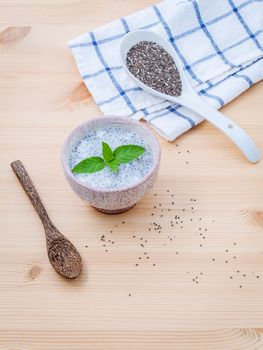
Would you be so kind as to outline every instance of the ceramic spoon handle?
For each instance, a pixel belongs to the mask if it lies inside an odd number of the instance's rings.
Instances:
[[[250,136],[240,127],[234,122],[225,116],[214,108],[202,101],[202,99],[198,96],[195,97],[191,103],[187,102],[187,107],[206,119],[212,124],[219,129],[224,133],[231,139],[247,158],[250,162],[255,163],[260,160],[260,153],[259,149],[256,144]]]

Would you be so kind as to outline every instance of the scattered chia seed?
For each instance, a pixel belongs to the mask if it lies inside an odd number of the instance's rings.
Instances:
[[[185,254],[180,251],[180,235],[185,234],[193,235],[197,240],[195,244],[195,248],[204,251],[210,246],[200,244],[213,238],[207,233],[212,231],[210,227],[206,228],[205,217],[196,216],[195,213],[190,211],[191,205],[197,200],[193,198],[188,199],[188,204],[186,204],[177,211],[181,211],[181,217],[175,214],[175,202],[170,201],[173,194],[168,194],[168,190],[164,189],[162,192],[154,195],[160,197],[165,193],[166,197],[163,201],[156,202],[154,197],[151,198],[155,205],[151,204],[154,209],[155,222],[148,217],[148,222],[144,222],[144,226],[137,227],[137,230],[129,234],[125,233],[126,240],[130,238],[130,244],[137,249],[137,255],[134,256],[133,265],[138,273],[145,268],[152,266],[156,266],[154,270],[158,272],[159,263],[155,259],[156,248],[157,246],[165,252],[165,247],[170,247],[171,251],[176,255],[178,260]],[[254,283],[260,283],[262,280],[262,276],[259,272],[253,271],[247,272],[242,270],[239,265],[234,270],[224,276],[227,280],[231,279],[231,283],[236,282],[236,288],[245,288],[244,284],[250,276],[254,278]],[[111,226],[119,228],[108,231],[113,235],[99,235],[100,245],[105,252],[109,254],[115,251],[109,249],[109,243],[116,246],[121,243],[118,239],[117,233],[121,232],[123,227],[121,223],[130,224],[129,219],[122,216],[117,226],[116,221]],[[225,246],[222,250],[225,257],[223,260],[216,256],[209,259],[211,267],[217,269],[219,264],[223,263],[228,264],[231,268],[232,259],[238,259],[234,261],[237,263],[239,259],[238,255],[233,256],[231,247]],[[188,272],[186,273],[194,285],[201,284],[209,273],[203,272]],[[240,244],[237,240],[230,245],[234,245],[236,250]],[[202,220],[205,225],[200,226]],[[161,219],[162,213],[165,220]],[[185,222],[185,226],[179,226]],[[152,212],[149,210],[148,215]],[[215,220],[208,221],[216,222]],[[182,231],[178,230],[181,227]],[[184,232],[183,228],[187,229]]]
[[[169,53],[161,46],[155,42],[147,41],[141,41],[132,47],[127,54],[126,61],[128,70],[138,79],[146,85],[162,93],[172,96],[180,96],[182,92],[182,84],[177,66]]]

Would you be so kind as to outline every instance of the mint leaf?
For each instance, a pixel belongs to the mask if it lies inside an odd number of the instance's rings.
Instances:
[[[113,153],[110,147],[106,142],[102,142],[102,152],[104,160],[108,162],[112,161],[114,157]]]
[[[97,172],[101,170],[105,167],[105,163],[103,159],[101,157],[97,157],[95,156],[93,157],[87,158],[78,163],[72,170],[73,173],[92,173]]]
[[[113,153],[115,157],[119,163],[127,163],[138,158],[140,156],[145,152],[145,148],[141,146],[133,145],[124,145],[116,148]]]
[[[113,161],[107,162],[106,163],[113,172],[117,172],[119,167],[119,163],[117,159],[115,158],[116,159],[111,160]]]
[[[109,145],[105,142],[102,142],[102,150],[103,158],[96,156],[84,159],[71,169],[73,173],[92,173],[97,172],[103,169],[107,165],[114,173],[118,172],[119,166],[120,164],[125,163],[131,162],[139,157],[145,152],[145,148],[141,146],[135,145],[130,144],[117,147],[113,152]]]

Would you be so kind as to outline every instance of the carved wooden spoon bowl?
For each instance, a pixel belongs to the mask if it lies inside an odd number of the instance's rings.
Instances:
[[[80,274],[82,270],[82,260],[79,253],[75,247],[65,236],[61,234],[51,221],[37,192],[28,174],[21,161],[18,160],[11,163],[12,168],[29,198],[32,204],[39,216],[43,224],[45,230],[47,249],[48,255],[50,262],[57,273],[66,278],[71,279],[77,278]]]

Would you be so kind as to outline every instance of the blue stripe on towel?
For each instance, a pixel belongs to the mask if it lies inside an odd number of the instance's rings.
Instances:
[[[99,45],[116,40],[117,40],[123,37],[126,33],[126,32],[118,34],[117,34],[107,38],[97,40],[97,44]],[[82,43],[72,44],[68,46],[71,48],[71,49],[84,47],[88,47],[93,45],[92,42],[84,42]],[[150,24],[143,26],[137,29],[139,29],[144,30],[149,29],[159,24],[159,20],[158,22],[154,22]]]
[[[176,107],[172,106],[169,106],[164,109],[166,110],[156,115],[149,119],[147,120],[152,122],[154,120],[159,119],[159,118],[169,114],[169,113],[173,113],[179,117],[184,119],[185,120],[189,123],[191,127],[193,127],[195,126],[195,122],[189,117],[185,115],[178,111],[178,110],[183,107],[179,105],[176,105]]]
[[[105,104],[107,104],[113,101],[122,97],[123,95],[124,97],[123,93],[121,94],[119,94],[112,97],[110,99],[96,102],[97,104],[97,105],[101,106]],[[130,92],[134,92],[143,90],[139,87],[135,87],[133,88],[132,88],[125,90],[125,94],[129,93]],[[137,111],[138,110],[134,111],[137,112]]]
[[[120,19],[123,25],[123,26],[126,34],[127,33],[130,31],[127,21],[126,22],[125,18],[122,18]]]
[[[228,60],[224,54],[215,41],[205,25],[202,19],[202,18],[197,2],[194,0],[190,1],[193,5],[196,15],[197,18],[201,28],[203,29],[203,31],[208,38],[216,53],[221,58],[224,63],[232,68],[236,68],[238,66],[236,66]],[[242,76],[238,76],[248,81],[249,78],[244,75]]]
[[[217,44],[208,30],[206,26],[203,21],[198,5],[196,1],[195,0],[193,1],[190,0],[190,1],[193,5],[196,15],[198,21],[200,26],[205,34],[209,40],[215,51],[217,55],[219,55],[222,60],[225,64],[231,66],[229,67],[233,68],[236,66],[230,62],[225,56]]]
[[[235,76],[239,75],[239,71],[240,72],[243,70],[248,68],[254,64],[261,60],[263,60],[263,57],[261,57],[248,64],[244,66],[237,71],[228,76],[227,76],[223,79],[219,81],[216,83],[214,83],[213,87],[215,87],[231,77],[231,76]],[[251,82],[253,84],[250,78],[248,78],[247,82],[248,82],[250,86]],[[207,90],[209,90],[208,88]]]
[[[108,71],[108,70],[107,66],[106,68],[100,70],[96,72],[91,74],[87,74],[82,76],[83,80],[85,80],[95,77]],[[111,71],[115,70],[119,70],[122,69],[122,66],[118,66],[114,67],[111,67],[110,69]]]
[[[121,96],[122,96],[125,101],[127,105],[131,110],[134,114],[136,112],[136,108],[135,108],[127,95],[127,92],[122,89],[122,88],[112,73],[111,69],[110,68],[107,64],[102,54],[101,53],[97,43],[96,40],[95,36],[93,32],[90,32],[91,39],[95,50],[102,64],[107,72],[109,77],[117,90]]]
[[[170,106],[166,108],[171,112],[174,113],[178,116],[186,120],[191,126],[192,127],[196,126],[195,125],[195,122],[189,117],[183,114],[178,111],[179,109],[179,108],[177,109]]]
[[[260,50],[263,50],[262,47],[259,42],[256,38],[254,34],[252,32],[242,16],[241,15],[239,10],[238,7],[236,7],[233,1],[234,0],[228,0],[229,3],[232,9],[232,10],[236,15],[240,22],[244,28],[256,45]]]
[[[209,26],[218,22],[221,20],[230,16],[233,14],[233,11],[229,11],[205,23],[206,26]],[[200,26],[197,26],[193,28],[175,36],[175,40],[178,40],[185,37],[202,29]],[[241,9],[243,8],[254,2],[256,0],[248,0],[236,7],[239,9]],[[262,0],[258,0],[260,1]]]
[[[224,53],[236,47],[241,45],[247,41],[251,39],[249,36],[229,46],[224,49],[220,50]],[[197,60],[191,63],[191,65],[192,67],[201,63],[205,62],[205,61],[217,56],[217,54],[216,52],[207,56]],[[260,30],[256,32],[255,35],[256,36],[260,35],[263,31],[263,30]]]

